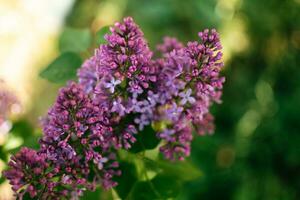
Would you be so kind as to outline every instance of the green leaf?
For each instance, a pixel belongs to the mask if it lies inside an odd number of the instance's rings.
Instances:
[[[24,142],[22,146],[27,146],[25,147],[31,148],[37,150],[38,150],[40,146],[39,145],[39,141],[41,137],[40,135],[33,135],[32,137],[28,138],[25,139]]]
[[[7,154],[3,148],[2,144],[1,146],[0,144],[0,160],[4,161],[5,163],[7,160]]]
[[[122,171],[122,175],[118,177],[115,178],[115,181],[119,182],[115,189],[120,197],[123,199],[126,199],[132,188],[137,181],[137,174],[135,165],[131,163],[122,161],[120,164],[120,170]]]
[[[109,33],[109,26],[105,26],[103,27],[99,30],[97,31],[96,36],[96,44],[98,45],[105,44],[106,42],[105,37],[104,39],[105,34]]]
[[[170,176],[173,176],[183,181],[191,181],[199,178],[203,175],[199,168],[187,161],[179,161],[173,162],[161,160],[157,161],[147,160],[145,160],[145,163],[148,169],[151,169],[157,172],[160,172]]]
[[[23,195],[22,199],[25,200],[38,200],[38,197],[31,198],[28,192],[27,192]]]
[[[80,199],[89,200],[99,200],[101,196],[101,191],[98,187],[95,191],[88,191],[90,190],[85,191],[83,195]]]
[[[140,181],[136,183],[133,189],[130,194],[130,198],[127,199],[134,200],[139,200],[141,199],[146,200],[150,200],[157,199],[158,197],[151,188],[151,184],[148,182],[144,181]]]
[[[4,176],[1,174],[0,177],[1,175],[0,180],[0,184],[1,184],[6,180]]]
[[[82,60],[79,55],[76,54],[71,52],[67,52],[62,54],[58,57],[50,64],[45,69],[40,72],[40,76],[43,78],[55,83],[63,83],[68,80],[76,78],[76,74],[77,70],[81,65],[82,64]]]
[[[181,189],[182,183],[178,180],[175,177],[161,174],[160,174],[150,181],[154,184],[153,185],[157,190],[163,199],[171,198],[172,197],[176,197],[179,193]]]
[[[143,131],[138,132],[138,133],[136,137],[137,141],[135,142],[130,150],[130,152],[137,153],[145,150],[154,149],[159,144],[160,140],[156,137],[156,133],[152,127],[153,126],[149,125],[145,127]]]
[[[176,177],[168,176],[161,174],[160,174],[150,181],[141,181],[136,183],[130,195],[130,199],[133,200],[141,200],[139,199],[148,200],[154,200],[152,199],[159,200],[159,199],[163,200],[176,197],[179,193],[182,185],[181,182],[176,179]]]
[[[92,40],[92,36],[89,30],[87,29],[82,29],[66,28],[61,35],[60,39],[59,40],[59,48],[61,52],[82,52],[89,48],[91,46]]]
[[[13,124],[12,128],[10,132],[12,133],[10,134],[13,134],[17,136],[21,136],[23,138],[27,138],[33,135],[34,129],[32,125],[26,120],[25,119],[21,119],[17,121],[13,123]]]

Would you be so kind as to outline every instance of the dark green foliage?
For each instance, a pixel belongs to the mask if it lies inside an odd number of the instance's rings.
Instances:
[[[34,131],[34,127],[27,121],[25,119],[21,119],[13,123],[12,129],[11,130],[11,134],[13,134],[17,136],[21,136],[23,138],[30,137],[32,136]]]
[[[101,195],[101,191],[102,192],[98,187],[95,191],[88,191],[84,192],[84,194],[82,198],[82,199],[91,200],[95,200],[100,199]]]
[[[192,181],[196,179],[198,179],[202,176],[202,172],[195,166],[190,162],[186,161],[172,161],[172,162],[165,160],[159,160],[154,162],[146,159],[145,162],[146,166],[154,171],[163,173],[164,174],[170,176],[172,176],[179,180],[184,181]]]
[[[136,200],[151,200],[158,199],[162,200],[175,197],[179,194],[181,186],[181,182],[176,179],[176,177],[172,176],[168,176],[163,174],[159,174],[151,180],[149,181],[140,181],[136,183],[130,195],[129,199]]]
[[[2,144],[1,146],[0,144],[0,160],[5,161],[3,162],[7,162],[7,154],[3,148]]]
[[[138,180],[138,178],[136,168],[134,164],[128,162],[122,161],[124,162],[120,162],[120,168],[122,171],[122,172],[121,176],[115,178],[117,179],[114,179],[118,182],[118,186],[115,189],[120,197],[123,199],[126,199],[128,195],[131,191],[133,186],[135,185]]]
[[[149,125],[145,127],[144,130],[139,132],[136,136],[137,141],[134,143],[132,147],[129,151],[135,153],[137,153],[145,150],[154,149],[158,144],[160,140],[156,137],[156,133],[152,127],[153,126]]]
[[[1,175],[0,180],[0,184],[2,184],[6,179],[5,180],[4,176]]]

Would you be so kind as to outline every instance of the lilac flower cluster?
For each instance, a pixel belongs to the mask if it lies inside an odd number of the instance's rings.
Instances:
[[[65,168],[67,173],[63,175],[69,177],[67,182],[81,184],[87,188],[94,188],[97,183],[101,183],[104,188],[109,188],[117,184],[111,179],[115,175],[119,174],[118,164],[115,160],[115,156],[111,149],[110,141],[112,137],[112,128],[109,123],[109,119],[105,116],[106,108],[94,104],[85,92],[81,85],[72,82],[66,87],[61,89],[57,99],[53,107],[49,110],[47,118],[43,121],[43,128],[44,136],[40,141],[41,147],[40,151],[46,154],[48,159],[55,163],[55,166],[61,169]],[[92,170],[95,175],[92,180],[88,181],[88,177]]]
[[[9,179],[18,197],[22,198],[25,193],[29,193],[31,198],[46,199],[75,199],[79,196],[87,189],[94,190],[98,184],[102,185],[105,190],[118,184],[114,181],[112,177],[120,175],[115,153],[111,148],[112,128],[109,124],[109,120],[106,116],[104,107],[100,107],[94,104],[85,92],[82,86],[71,81],[67,86],[61,89],[54,105],[49,111],[47,116],[43,121],[43,130],[44,134],[40,141],[40,150],[36,151],[28,148],[24,148],[12,158],[9,166],[12,168],[4,172],[4,176]]]
[[[38,197],[41,199],[64,199],[58,197],[64,197],[67,199],[69,193],[67,188],[61,189],[63,190],[58,190],[58,187],[62,186],[59,180],[56,182],[55,178],[59,172],[59,169],[53,168],[47,160],[47,155],[28,148],[24,147],[14,156],[13,155],[9,163],[10,169],[3,172],[4,176],[9,179],[12,186],[13,191],[17,193],[18,199],[22,199],[27,192],[31,198]]]
[[[157,49],[161,56],[154,57],[147,44],[142,32],[131,17],[124,19],[122,23],[116,23],[105,36],[107,43],[100,46],[92,57],[86,60],[78,72],[79,83],[71,82],[60,90],[55,104],[49,111],[47,116],[43,121],[43,130],[44,134],[40,141],[41,148],[37,151],[24,148],[15,156],[9,164],[10,168],[4,174],[10,181],[15,192],[20,196],[27,192],[32,197],[39,196],[42,200],[44,196],[58,195],[61,199],[77,199],[85,189],[92,190],[99,184],[106,189],[117,185],[113,178],[121,173],[118,166],[116,151],[121,148],[130,149],[136,141],[136,134],[142,134],[146,127],[150,127],[156,131],[156,136],[161,140],[160,149],[166,158],[173,160],[177,159],[182,160],[189,155],[194,131],[201,135],[214,132],[213,117],[209,111],[211,104],[220,102],[224,78],[220,76],[220,71],[223,66],[220,40],[218,34],[215,30],[199,32],[200,41],[190,42],[185,45],[179,42],[174,38],[166,37],[163,44],[158,45]]]
[[[95,51],[95,55],[84,63],[78,74],[79,78],[79,83],[83,85],[87,92],[92,94],[94,101],[110,110],[109,116],[113,125],[119,125],[122,120],[127,116],[134,116],[132,120],[126,122],[120,131],[119,127],[114,133],[114,141],[115,147],[128,149],[136,140],[134,136],[138,130],[143,130],[144,126],[149,125],[153,116],[154,104],[143,97],[149,92],[151,92],[151,85],[156,82],[156,75],[155,66],[148,64],[151,62],[152,54],[147,44],[139,27],[134,23],[132,18],[129,17],[124,19],[123,23],[117,23],[110,29],[112,33],[106,35],[107,44],[102,45]]]
[[[158,108],[159,112],[156,118],[165,122],[166,128],[158,133],[158,137],[164,140],[165,144],[161,146],[161,150],[168,159],[182,159],[190,154],[190,144],[193,137],[192,132],[192,127],[201,135],[205,133],[213,133],[213,117],[209,112],[209,107],[215,102],[220,103],[221,91],[225,79],[218,74],[223,66],[220,40],[217,32],[214,30],[205,30],[199,33],[200,42],[189,42],[185,47],[174,39],[167,38],[163,44],[158,46],[158,50],[162,51],[163,58],[157,59],[156,64],[159,68],[157,93],[159,97]],[[174,48],[170,52],[170,47]]]

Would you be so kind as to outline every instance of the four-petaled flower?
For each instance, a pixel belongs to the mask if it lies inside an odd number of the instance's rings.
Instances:
[[[140,131],[143,130],[144,126],[148,125],[150,123],[149,120],[146,115],[142,114],[140,118],[136,118],[134,121],[135,123],[139,125],[139,129]]]
[[[166,129],[161,133],[159,134],[161,138],[165,139],[167,141],[172,141],[172,136],[174,135],[175,131],[176,130],[170,129]]]
[[[105,163],[107,163],[109,159],[105,157],[103,157],[99,159],[95,159],[94,162],[96,164],[97,164],[98,169],[101,170],[103,169]]]
[[[137,112],[142,112],[142,107],[144,104],[144,102],[143,101],[139,101],[135,98],[133,98],[132,100],[131,98],[130,105],[130,111]]]
[[[126,111],[126,109],[122,103],[122,102],[121,98],[118,98],[115,102],[114,100],[111,110],[113,112],[117,112],[120,116],[124,116]]]
[[[188,101],[190,104],[196,103],[194,102],[196,101],[194,97],[191,96],[192,92],[192,89],[189,88],[185,93],[184,91],[179,93],[179,96],[182,98],[180,102],[181,105],[185,105]]]
[[[184,110],[183,107],[179,106],[177,106],[177,105],[174,101],[172,105],[169,109],[168,109],[164,112],[166,112],[166,116],[169,120],[173,121],[177,121],[179,117],[183,111]]]
[[[105,88],[109,89],[110,92],[113,93],[115,92],[115,88],[119,83],[120,85],[121,81],[117,79],[116,80],[113,76],[110,81],[111,82],[105,82],[104,85]]]

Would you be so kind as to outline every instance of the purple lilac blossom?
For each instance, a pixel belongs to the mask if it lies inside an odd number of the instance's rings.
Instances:
[[[9,164],[9,169],[3,172],[3,175],[8,179],[17,198],[18,199],[22,199],[27,192],[31,198],[46,199],[52,199],[56,200],[63,199],[69,199],[69,195],[71,191],[65,186],[60,179],[59,169],[52,166],[51,163],[47,159],[47,155],[43,153],[24,147],[15,155],[11,157]],[[64,189],[58,189],[59,187]]]
[[[200,41],[190,42],[184,47],[174,46],[173,50],[167,49],[170,45],[166,45],[165,50],[163,45],[159,46],[165,57],[160,58],[155,61],[159,70],[157,91],[155,91],[159,96],[161,100],[158,105],[160,111],[154,119],[162,121],[167,120],[167,129],[160,131],[157,135],[166,142],[160,149],[168,159],[182,159],[189,154],[192,135],[190,125],[192,125],[200,135],[206,133],[212,133],[213,129],[213,118],[209,111],[210,106],[215,102],[220,103],[220,99],[222,92],[222,87],[225,79],[219,76],[220,71],[223,66],[220,40],[217,33],[214,29],[210,31],[206,30],[199,33]],[[175,111],[169,107],[177,108],[175,106],[182,106],[182,109],[178,116],[172,118],[172,113]],[[182,120],[190,122],[183,128],[178,129],[178,125]]]
[[[113,76],[110,81],[110,82],[105,83],[104,86],[105,88],[110,89],[108,90],[112,93],[114,93],[115,89],[115,87],[121,83],[121,81],[119,80],[115,80],[115,79]]]
[[[126,109],[122,102],[122,100],[120,97],[118,98],[114,101],[113,100],[113,104],[111,110],[113,112],[119,113],[117,114],[121,117],[124,116],[127,110]]]
[[[164,140],[165,140],[165,144],[164,145],[160,147],[161,152],[163,153],[165,157],[171,160],[184,160],[185,157],[190,155],[190,144],[193,138],[191,126],[188,123],[188,122],[183,119],[175,122],[177,123],[173,125],[172,129],[168,129],[163,132],[158,134],[158,136]]]
[[[77,75],[78,75],[79,82],[84,88],[87,93],[89,93],[93,91],[97,83],[99,78],[96,72],[96,64],[95,57],[91,57],[84,62],[81,67],[78,71]]]
[[[154,59],[141,30],[134,22],[132,18],[124,18],[122,23],[116,22],[105,37],[107,44],[100,45],[91,58],[87,59],[78,71],[78,83],[72,82],[60,90],[56,101],[43,122],[43,136],[40,141],[41,149],[37,152],[28,148],[24,148],[14,156],[9,164],[10,168],[4,172],[5,177],[9,179],[15,193],[20,197],[27,192],[32,198],[38,195],[54,197],[50,199],[79,199],[84,190],[93,190],[99,184],[106,189],[117,186],[114,177],[120,175],[116,154],[116,150],[121,148],[129,149],[136,140],[136,135],[141,134],[145,126],[161,125],[156,131],[156,136],[162,140],[160,150],[168,160],[181,160],[190,155],[194,129],[199,135],[210,134],[214,131],[213,116],[210,112],[210,108],[213,103],[220,103],[224,78],[219,75],[223,66],[220,39],[216,30],[205,30],[198,34],[200,40],[191,42],[184,45],[175,38],[165,37],[163,44],[156,46],[162,57]],[[41,190],[41,186],[45,186],[46,190]],[[31,169],[25,172],[27,168]]]
[[[99,77],[105,79],[105,76],[113,76],[113,79],[121,81],[125,81],[130,87],[127,88],[131,95],[135,94],[136,95],[141,93],[144,89],[148,88],[151,81],[155,81],[155,77],[151,68],[148,63],[151,61],[152,53],[149,49],[146,40],[144,39],[142,31],[139,28],[134,22],[132,18],[128,17],[123,20],[123,23],[116,23],[115,26],[111,27],[111,34],[104,35],[106,40],[107,40],[108,44],[102,45],[95,51],[96,67]]]
[[[94,91],[94,101],[98,102],[98,104],[107,107],[110,111],[110,115],[112,119],[113,125],[119,124],[121,120],[129,115],[135,114],[135,120],[128,122],[127,126],[135,126],[135,129],[142,129],[145,124],[149,124],[152,116],[152,111],[155,105],[140,97],[150,91],[150,86],[156,82],[156,75],[155,66],[151,65],[152,52],[150,50],[141,30],[134,22],[132,18],[129,17],[124,19],[121,23],[117,22],[114,26],[110,28],[110,34],[106,34],[105,37],[107,44],[101,45],[95,52],[94,57],[96,61],[95,63],[96,73],[99,80]],[[131,146],[131,143],[135,142],[134,135],[134,131],[129,131],[123,130],[114,131],[113,137],[117,147],[123,144],[128,148]],[[136,123],[140,120],[145,123],[140,124]]]
[[[123,147],[124,149],[128,149],[131,148],[132,144],[137,141],[136,140],[135,136],[137,133],[137,131],[135,126],[131,124],[130,124],[126,126],[127,127],[123,129],[125,130],[121,130],[117,133],[113,134],[112,138],[113,144],[116,149],[119,149]]]
[[[72,82],[66,87],[61,89],[54,105],[50,110],[47,117],[44,121],[43,125],[44,129],[44,136],[41,140],[41,150],[46,153],[49,158],[50,159],[61,168],[71,168],[70,172],[75,182],[81,181],[85,187],[92,187],[94,182],[101,183],[103,187],[107,188],[117,185],[112,179],[113,175],[117,175],[120,173],[117,169],[118,165],[116,161],[108,158],[115,158],[112,156],[110,139],[112,136],[112,128],[109,124],[109,121],[105,115],[105,108],[95,105],[85,92],[81,85]],[[97,179],[90,182],[87,177],[92,169],[97,176]],[[93,164],[95,164],[96,168],[92,168]]]
[[[194,104],[196,100],[195,99],[195,98],[191,96],[192,91],[189,87],[187,90],[187,91],[180,92],[179,95],[182,99],[181,99],[180,103],[181,105],[185,105],[187,103]]]

